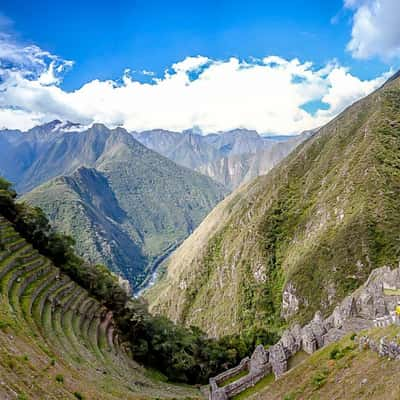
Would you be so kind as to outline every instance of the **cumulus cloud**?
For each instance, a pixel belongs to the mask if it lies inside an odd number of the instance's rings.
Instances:
[[[129,130],[142,130],[160,128],[180,131],[196,126],[204,132],[215,132],[242,127],[254,129],[262,133],[288,134],[319,126],[327,122],[352,102],[374,90],[384,82],[386,75],[370,80],[362,80],[352,75],[348,69],[335,62],[317,69],[311,62],[302,62],[297,59],[287,60],[277,56],[269,56],[262,59],[241,60],[234,57],[227,60],[216,60],[201,56],[187,58],[174,64],[160,77],[150,77],[150,82],[143,83],[132,77],[128,69],[118,81],[93,79],[75,91],[64,91],[60,85],[63,74],[73,64],[34,46],[23,47],[3,40],[0,45],[0,126],[27,129],[39,123],[55,119],[68,120],[85,124],[101,122],[111,126],[123,126]],[[319,108],[308,108],[310,103],[321,104]]]
[[[354,10],[352,33],[352,38],[348,44],[347,48],[355,58],[365,59],[377,56],[385,59],[389,59],[400,56],[400,24],[399,20],[400,14],[400,0],[344,0],[345,7]]]

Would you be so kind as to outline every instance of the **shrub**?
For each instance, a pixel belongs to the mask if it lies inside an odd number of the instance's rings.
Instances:
[[[337,360],[343,357],[344,355],[342,351],[337,347],[336,347],[331,350],[329,358],[332,360]]]
[[[55,378],[56,382],[63,384],[64,383],[64,379],[63,375],[59,374],[57,374]]]
[[[317,373],[313,376],[312,380],[312,384],[315,388],[317,390],[321,388],[326,382],[329,372],[327,369],[324,369],[324,370]]]
[[[73,393],[75,397],[79,400],[83,400],[86,398],[79,392],[75,392]]]
[[[288,394],[286,394],[283,399],[284,400],[295,400],[295,395],[292,393]]]

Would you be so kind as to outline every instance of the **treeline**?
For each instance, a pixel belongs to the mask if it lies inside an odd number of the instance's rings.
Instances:
[[[16,194],[10,183],[0,177],[0,213],[10,221],[18,232],[42,254],[50,259],[58,267],[72,279],[86,289],[94,297],[112,311],[121,336],[130,346],[134,359],[160,371],[170,380],[193,384],[206,382],[209,377],[237,364],[240,360],[251,352],[258,343],[271,344],[278,339],[275,334],[262,330],[245,332],[239,336],[228,336],[218,340],[207,338],[203,332],[195,327],[188,328],[175,324],[164,317],[153,316],[148,312],[147,305],[141,301],[131,298],[119,284],[117,277],[104,266],[89,264],[75,254],[73,248],[74,242],[72,238],[54,231],[42,210],[16,201]]]

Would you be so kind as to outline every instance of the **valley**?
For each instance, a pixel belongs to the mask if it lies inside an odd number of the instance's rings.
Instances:
[[[0,5],[0,400],[400,400],[400,41],[399,0],[322,0],[276,2],[227,0],[194,2],[164,1],[71,2],[4,0]]]
[[[133,287],[138,286],[149,274],[148,267],[171,246],[187,237],[211,209],[227,192],[223,186],[202,175],[179,166],[143,146],[123,129],[110,130],[103,125],[96,125],[85,131],[75,131],[77,125],[66,125],[56,121],[24,133],[20,132],[4,132],[0,134],[8,144],[0,149],[3,162],[0,169],[6,177],[15,177],[16,190],[23,193],[21,200],[39,206],[45,211],[56,228],[74,237],[76,241],[76,251],[94,263],[102,263],[129,280]],[[20,165],[20,169],[15,169],[16,162]]]

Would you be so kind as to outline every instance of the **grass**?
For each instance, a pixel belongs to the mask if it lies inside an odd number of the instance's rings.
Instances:
[[[384,289],[384,294],[388,296],[400,296],[400,289]]]
[[[219,384],[219,387],[223,387],[228,385],[247,375],[248,375],[248,371],[246,370],[242,371],[241,371],[237,374],[236,375],[229,378]]]
[[[288,360],[288,368],[289,370],[295,367],[303,362],[308,359],[309,355],[309,354],[303,351],[300,351],[298,352]]]
[[[275,379],[274,375],[275,374],[271,373],[262,379],[252,387],[247,389],[239,394],[233,397],[234,400],[240,400],[245,399],[269,386]]]

